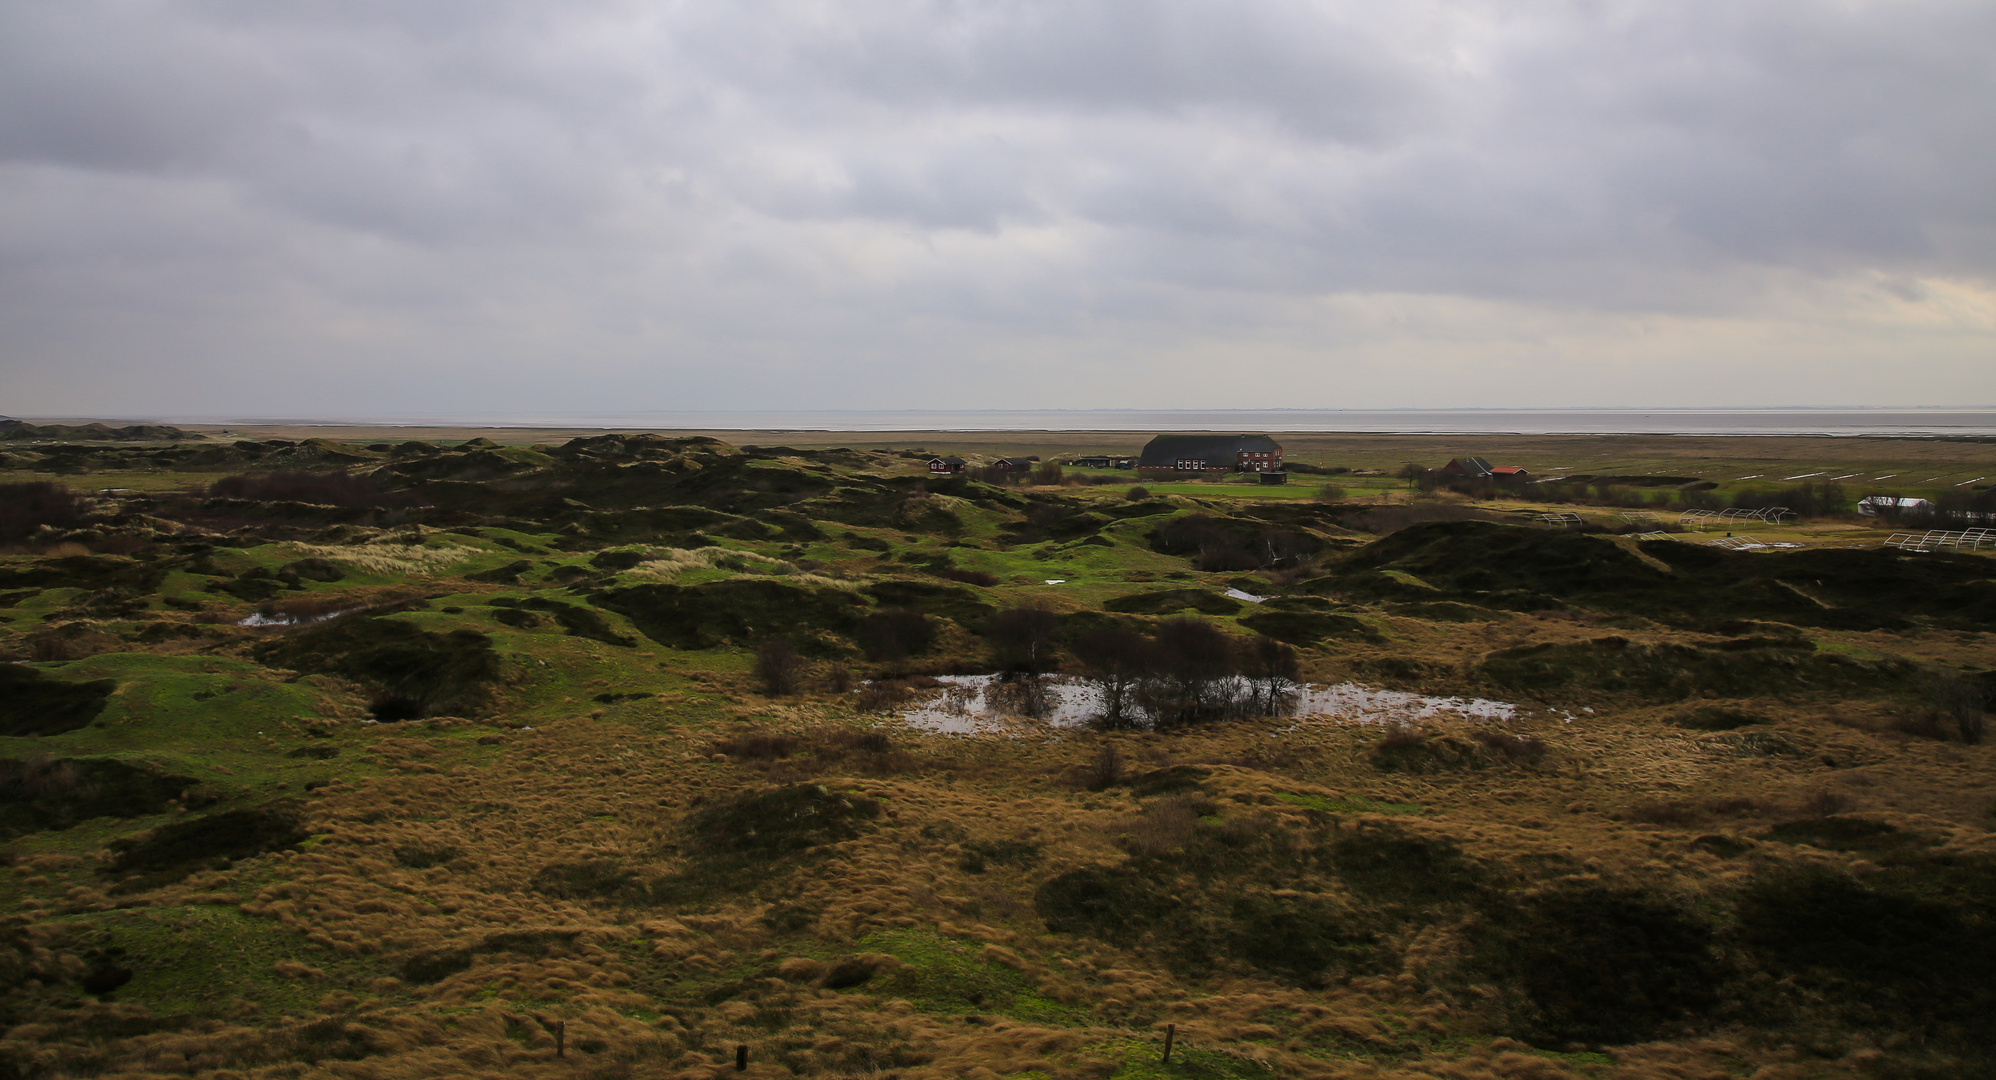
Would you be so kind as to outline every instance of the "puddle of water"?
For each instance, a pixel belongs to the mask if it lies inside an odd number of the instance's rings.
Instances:
[[[269,616],[259,613],[255,613],[234,624],[243,627],[292,627],[312,624],[332,620],[359,608],[332,612],[321,615],[302,618],[297,618],[286,616]]]
[[[902,714],[905,723],[925,731],[953,734],[1007,734],[1023,736],[1055,729],[1081,728],[1102,711],[1102,693],[1090,680],[1056,676],[1048,680],[1049,708],[1045,721],[1030,720],[1007,708],[999,679],[992,675],[938,676],[942,687]],[[1332,685],[1306,684],[1299,687],[1285,715],[1298,721],[1287,730],[1317,722],[1385,724],[1448,717],[1478,722],[1509,721],[1517,715],[1516,706],[1505,702],[1477,698],[1433,697],[1407,692],[1368,688],[1355,683]]]

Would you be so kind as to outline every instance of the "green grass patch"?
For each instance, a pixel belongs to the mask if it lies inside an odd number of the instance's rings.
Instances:
[[[1394,815],[1412,815],[1424,813],[1427,807],[1420,804],[1386,802],[1358,796],[1331,796],[1286,792],[1275,792],[1275,797],[1290,804],[1316,810],[1338,813],[1364,813]]]
[[[904,965],[864,983],[866,993],[905,998],[925,1012],[948,1014],[998,1013],[1026,1022],[1066,1026],[1086,1022],[1086,1011],[1053,1001],[1039,992],[1027,975],[983,955],[983,946],[977,942],[946,937],[924,930],[890,930],[868,935],[856,944],[863,950],[891,955]]]
[[[120,1003],[141,1005],[157,1015],[231,1013],[237,1000],[251,1001],[270,1013],[312,1010],[332,984],[350,984],[376,972],[366,963],[339,956],[273,921],[251,917],[229,906],[193,906],[113,911],[51,920],[68,925],[111,965],[131,971],[131,978],[111,994]],[[276,966],[287,962],[318,970],[324,978],[282,975]]]

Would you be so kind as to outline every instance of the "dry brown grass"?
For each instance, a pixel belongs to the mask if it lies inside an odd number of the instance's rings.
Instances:
[[[1420,834],[1451,838],[1479,861],[1528,869],[1555,850],[1573,873],[1652,876],[1691,890],[1735,872],[1724,860],[1654,839],[1646,825],[1692,826],[1844,812],[1859,797],[1866,812],[1942,834],[1963,850],[1987,849],[1988,750],[1921,741],[1901,746],[1819,721],[1783,720],[1786,736],[1827,752],[1877,760],[1861,769],[1699,751],[1698,733],[1617,719],[1522,721],[1511,735],[1543,743],[1546,767],[1413,776],[1380,773],[1366,763],[1376,727],[1249,725],[1113,739],[1132,774],[1175,762],[1206,762],[1202,791],[1139,801],[1124,787],[1075,791],[1068,777],[1099,764],[1102,739],[1004,740],[856,729],[841,707],[806,701],[764,714],[784,719],[749,730],[684,719],[669,705],[636,706],[599,721],[580,716],[484,745],[385,732],[364,748],[388,772],[324,788],[310,805],[313,848],[267,857],[239,910],[319,945],[326,957],[279,973],[322,998],[303,1014],[96,1040],[85,1050],[50,1033],[16,1032],[1,1050],[88,1075],[292,1074],[299,1046],[355,1046],[357,1062],[324,1061],[303,1075],[405,1077],[480,1075],[714,1076],[739,1043],[752,1046],[750,1075],[950,1077],[1022,1074],[1106,1076],[1122,1059],[1115,1040],[1150,1040],[1169,1021],[1184,1046],[1236,1055],[1257,1076],[1683,1078],[1782,1067],[1778,1050],[1696,1037],[1624,1049],[1579,1067],[1508,1042],[1455,1043],[1439,1037],[1473,1022],[1474,1006],[1423,990],[1422,965],[1448,963],[1448,936],[1408,949],[1408,968],[1308,991],[1235,970],[1193,984],[1133,953],[1086,939],[1046,940],[1031,907],[1036,883],[1072,866],[1177,850],[1204,817],[1254,817],[1316,828],[1308,802],[1354,797],[1426,808],[1391,820]],[[886,807],[872,832],[831,846],[803,866],[663,903],[552,896],[531,886],[548,866],[602,861],[649,882],[699,869],[673,846],[679,820],[692,809],[796,774],[866,794]],[[1075,1019],[1054,1025],[990,1013],[974,1024],[896,996],[821,985],[840,958],[878,952],[860,943],[920,929],[984,946]],[[1041,862],[968,874],[958,866],[974,842],[1036,844]],[[230,892],[236,878],[215,872],[137,898],[161,908]],[[428,983],[394,975],[408,956],[471,949],[466,967]],[[540,953],[485,945],[504,935],[542,935],[563,943]],[[567,1057],[537,1017],[565,1024]],[[398,852],[457,852],[434,865]],[[383,972],[353,984],[342,963]]]

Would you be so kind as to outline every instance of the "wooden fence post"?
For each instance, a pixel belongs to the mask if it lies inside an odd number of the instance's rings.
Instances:
[[[735,1067],[737,1071],[745,1071],[747,1068],[749,1048],[746,1044],[741,1044],[737,1046]]]
[[[1175,1035],[1175,1024],[1167,1024],[1167,1029],[1162,1058],[1162,1062],[1169,1064]]]

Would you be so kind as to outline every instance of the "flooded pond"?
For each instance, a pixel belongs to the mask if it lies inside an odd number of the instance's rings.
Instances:
[[[1048,705],[1044,720],[1024,718],[1012,704],[1006,682],[993,675],[938,676],[939,688],[923,692],[914,705],[902,712],[902,719],[913,727],[932,732],[958,734],[993,733],[1029,734],[1049,728],[1080,729],[1102,711],[1102,691],[1090,680],[1054,676],[1047,680]],[[1443,717],[1482,722],[1512,720],[1517,714],[1516,705],[1487,699],[1426,696],[1414,693],[1371,688],[1348,682],[1335,685],[1304,684],[1297,687],[1282,715],[1300,722],[1333,721],[1364,723],[1397,723]]]

